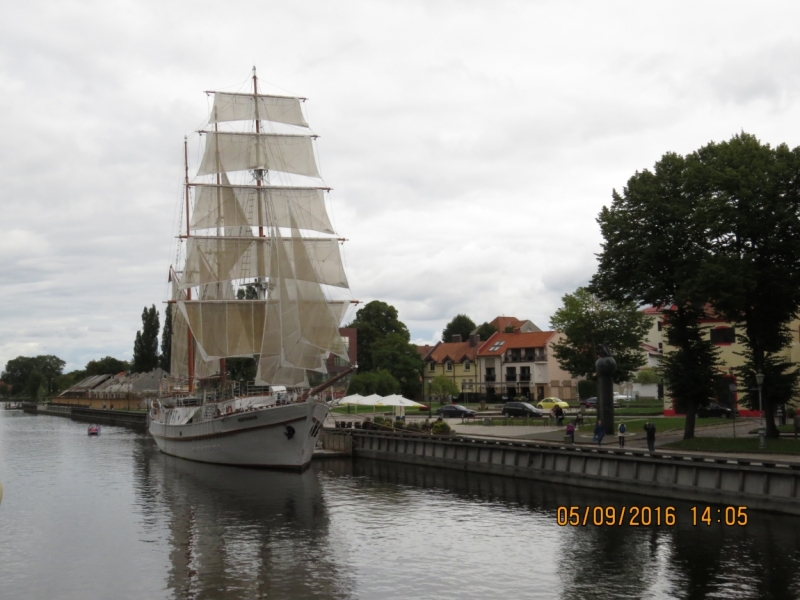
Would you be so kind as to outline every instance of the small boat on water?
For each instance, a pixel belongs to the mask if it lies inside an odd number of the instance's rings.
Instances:
[[[90,425],[88,428],[88,435],[92,436],[93,435],[99,435],[100,431],[100,427],[96,425]]]

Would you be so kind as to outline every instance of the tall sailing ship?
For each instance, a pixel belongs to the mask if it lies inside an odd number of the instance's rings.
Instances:
[[[181,200],[185,226],[179,236],[178,268],[170,268],[172,319],[171,370],[159,397],[150,407],[150,431],[162,452],[207,463],[302,469],[310,463],[316,441],[333,399],[344,394],[350,368],[347,343],[338,329],[351,302],[338,239],[324,202],[327,189],[320,177],[312,143],[317,136],[310,130],[301,108],[304,98],[260,93],[254,68],[252,93],[205,92],[213,97],[208,129],[198,132],[205,143],[194,180],[189,178],[188,141],[184,139],[185,193]],[[247,385],[226,382],[226,359],[245,356],[258,362],[255,380]]]

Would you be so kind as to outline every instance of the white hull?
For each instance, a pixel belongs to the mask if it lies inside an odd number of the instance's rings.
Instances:
[[[274,405],[236,412],[203,420],[204,407],[167,409],[150,422],[150,430],[160,450],[169,455],[201,462],[228,465],[271,468],[302,469],[310,464],[319,432],[329,411],[326,404],[312,401],[282,405]],[[190,412],[195,414],[189,423],[167,424],[174,422]]]

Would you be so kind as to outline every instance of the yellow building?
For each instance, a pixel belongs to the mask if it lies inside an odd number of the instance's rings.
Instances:
[[[480,336],[476,334],[471,335],[468,341],[461,341],[461,335],[455,334],[450,342],[439,342],[423,357],[424,365],[423,390],[425,399],[429,401],[429,392],[432,380],[438,376],[445,376],[452,379],[456,386],[461,392],[464,401],[468,401],[471,394],[477,394],[477,352],[480,345]]]

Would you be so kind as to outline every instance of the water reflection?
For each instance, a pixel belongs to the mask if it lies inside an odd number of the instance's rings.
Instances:
[[[535,529],[516,534],[540,537],[539,554],[531,557],[530,564],[552,568],[557,580],[552,589],[553,595],[568,600],[591,597],[622,598],[800,598],[800,518],[749,511],[749,524],[744,527],[729,527],[722,524],[692,526],[690,507],[695,504],[545,484],[529,481],[410,466],[385,462],[358,460],[350,467],[343,465],[330,466],[329,473],[371,481],[370,487],[382,484],[396,487],[396,494],[404,494],[407,486],[426,490],[433,495],[446,493],[473,505],[477,502],[528,512],[557,532],[557,548],[548,548],[549,537]],[[674,505],[677,517],[675,526],[647,527],[614,526],[559,527],[555,524],[558,506],[593,506],[598,504],[618,507],[636,505],[666,508]],[[510,557],[496,557],[496,567],[500,573]],[[554,552],[558,559],[551,563],[542,553]],[[486,514],[485,518],[502,519],[502,515],[495,511]],[[474,548],[479,551],[485,540],[474,540]],[[382,494],[391,493],[384,487]]]
[[[82,599],[88,597],[153,598],[310,598],[562,598],[797,598],[800,594],[800,519],[752,512],[747,527],[691,525],[690,504],[505,478],[366,460],[320,461],[303,474],[250,470],[193,463],[162,455],[147,434],[108,426],[98,438],[88,438],[84,425],[56,417],[0,415],[0,475],[6,492],[0,511],[0,598]],[[558,506],[590,506],[675,505],[677,518],[675,527],[558,527],[556,520]]]
[[[219,598],[306,597],[347,598],[351,596],[352,579],[330,559],[329,519],[317,474],[311,470],[301,474],[233,468],[191,462],[152,452],[149,445],[137,475],[144,484],[142,502],[162,502],[169,510],[167,521],[170,565],[166,585],[179,598]]]

